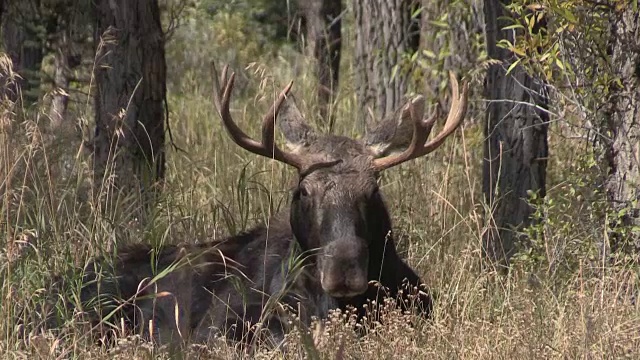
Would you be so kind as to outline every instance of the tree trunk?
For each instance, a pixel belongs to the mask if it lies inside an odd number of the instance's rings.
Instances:
[[[490,58],[500,60],[501,64],[492,65],[488,70],[485,85],[485,96],[489,103],[486,113],[483,173],[483,191],[491,213],[486,214],[489,227],[484,239],[484,250],[489,259],[498,264],[508,265],[510,258],[525,239],[519,232],[523,227],[531,224],[532,207],[527,203],[528,191],[537,192],[540,197],[545,197],[545,181],[548,152],[547,135],[548,121],[546,88],[543,82],[527,74],[521,67],[517,66],[507,75],[507,69],[516,58],[508,50],[497,47],[497,43],[504,38],[514,43],[514,30],[501,30],[511,23],[501,18],[511,16],[503,7],[509,1],[485,0],[484,7],[486,26],[487,51]]]
[[[610,46],[612,50],[611,59],[612,69],[615,77],[620,79],[620,85],[611,91],[607,106],[605,115],[608,138],[607,147],[607,160],[609,171],[605,184],[607,195],[612,207],[620,217],[616,219],[614,226],[640,226],[640,207],[638,203],[640,199],[640,43],[640,21],[638,12],[629,4],[625,9],[613,14]],[[614,250],[637,251],[640,247],[637,239],[624,239],[618,234],[612,237]]]
[[[23,105],[31,105],[39,100],[40,73],[43,57],[44,38],[45,34],[40,33],[38,25],[40,22],[39,18],[40,0],[22,0],[8,2],[3,5],[2,28],[2,43],[5,51],[11,58],[13,65],[13,70],[22,77],[11,86],[0,90],[6,98],[13,102],[23,100]]]
[[[474,0],[467,0],[459,2],[452,2],[440,0],[422,0],[422,10],[420,14],[421,27],[420,32],[420,48],[421,52],[418,57],[423,73],[421,79],[427,103],[433,103],[441,100],[444,87],[448,82],[448,70],[463,74],[474,70],[477,66],[477,60],[484,49],[476,45],[481,42],[475,38],[484,31],[484,23],[482,9],[482,1]],[[480,118],[474,115],[484,111],[484,104],[472,102],[468,106],[467,115],[468,120]],[[479,89],[470,88],[470,98],[476,98],[482,96]],[[435,25],[434,22],[446,22],[448,26],[444,27]],[[441,108],[448,108],[448,106],[441,106]]]
[[[419,44],[419,26],[411,17],[413,8],[418,2],[407,0],[352,0],[355,17],[355,57],[354,62],[357,100],[358,108],[358,122],[369,129],[378,121],[393,113],[401,104],[408,89],[410,72],[403,68],[403,55],[416,51]]]
[[[93,142],[94,158],[94,171],[96,190],[105,183],[110,191],[116,189],[127,195],[153,195],[156,183],[163,179],[165,170],[164,143],[165,137],[166,67],[163,35],[157,1],[137,0],[100,0],[95,2],[96,24],[94,36],[97,63],[95,67],[95,110],[96,128]],[[148,196],[144,196],[142,205],[147,205]]]
[[[69,89],[69,77],[70,67],[69,60],[70,56],[69,39],[68,32],[64,29],[58,33],[54,50],[54,88],[51,94],[51,103],[49,112],[50,122],[50,126],[54,131],[59,128],[63,124],[67,109],[69,97],[68,91]]]
[[[343,9],[341,0],[310,0],[301,2],[306,22],[307,47],[309,55],[316,60],[317,94],[320,118],[324,121],[332,123],[331,107],[338,84],[339,78],[339,70],[341,51],[341,17]]]

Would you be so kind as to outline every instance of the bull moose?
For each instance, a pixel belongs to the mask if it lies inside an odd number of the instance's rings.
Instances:
[[[236,340],[251,340],[260,331],[268,333],[270,339],[282,340],[288,326],[282,308],[292,310],[303,325],[309,325],[312,317],[325,318],[330,310],[354,308],[363,313],[366,304],[380,301],[383,295],[398,298],[401,305],[406,305],[408,289],[421,289],[410,301],[425,316],[430,316],[432,299],[416,273],[399,258],[391,233],[391,219],[378,185],[378,176],[384,170],[432,152],[459,126],[466,113],[468,84],[464,83],[460,92],[456,76],[450,73],[451,107],[441,132],[431,140],[427,139],[437,119],[436,114],[424,120],[424,97],[414,97],[393,116],[381,122],[360,140],[315,132],[304,120],[290,92],[292,82],[287,85],[262,120],[262,141],[253,140],[235,124],[229,111],[235,73],[230,74],[226,65],[219,77],[214,65],[214,101],[225,128],[236,144],[252,153],[277,160],[295,168],[299,174],[288,210],[272,217],[268,224],[260,225],[246,232],[213,243],[167,246],[157,249],[147,245],[133,245],[119,251],[115,259],[98,258],[86,267],[81,299],[92,320],[102,325],[109,319],[123,319],[131,326],[161,343],[182,339],[201,342],[218,333]],[[287,144],[287,150],[279,147],[274,140],[276,117]]]

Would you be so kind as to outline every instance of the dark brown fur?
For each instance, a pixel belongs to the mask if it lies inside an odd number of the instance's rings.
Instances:
[[[419,98],[410,102],[392,118],[361,140],[339,136],[318,134],[305,123],[291,95],[276,110],[279,128],[284,134],[291,152],[280,158],[300,171],[289,210],[273,217],[268,225],[260,225],[247,232],[220,242],[197,245],[163,247],[156,255],[149,246],[138,245],[124,249],[110,266],[103,258],[91,263],[86,271],[82,300],[95,323],[103,320],[117,307],[116,315],[125,317],[130,327],[149,335],[149,320],[153,320],[153,337],[161,342],[188,338],[193,341],[206,341],[213,334],[220,333],[237,340],[249,340],[261,330],[258,324],[276,339],[282,339],[289,322],[282,308],[292,309],[299,314],[302,325],[309,325],[312,315],[323,319],[331,309],[356,308],[362,316],[366,304],[372,301],[380,303],[383,295],[397,298],[402,306],[408,307],[408,301],[426,317],[431,315],[431,299],[417,274],[398,257],[391,232],[391,220],[378,186],[379,171],[401,161],[377,161],[396,149],[408,147],[413,132],[406,130],[422,119],[424,100]],[[453,131],[463,116],[465,104],[455,117],[448,119],[445,137]],[[177,263],[183,263],[149,286],[152,277]],[[227,105],[232,78],[227,84],[227,95],[219,97],[218,104]],[[221,114],[228,129],[231,121],[227,108]],[[104,295],[113,304],[91,301]],[[266,156],[268,149],[254,147],[254,152]],[[240,144],[243,138],[236,133],[234,140]],[[119,299],[131,300],[119,307]],[[422,290],[412,297],[408,295],[416,289]],[[423,123],[429,130],[433,123]]]
[[[182,246],[171,245],[162,248],[158,254],[152,255],[154,250],[149,246],[141,244],[127,247],[111,262],[101,257],[86,267],[81,299],[95,326],[99,322],[119,324],[122,317],[128,330],[149,336],[149,319],[154,321],[153,338],[161,344],[187,338],[191,341],[205,342],[213,335],[225,335],[231,339],[249,341],[256,330],[255,325],[259,320],[265,322],[269,334],[279,341],[287,330],[280,314],[283,305],[294,311],[302,310],[299,318],[308,326],[312,316],[325,319],[330,309],[353,307],[363,310],[363,305],[383,294],[375,284],[371,284],[365,294],[349,299],[335,299],[323,292],[315,268],[309,265],[315,262],[314,256],[302,257],[306,268],[288,277],[284,270],[293,257],[301,255],[301,249],[295,241],[285,213],[273,219],[269,227],[263,226],[221,242]],[[392,239],[387,239],[385,260],[382,267],[372,266],[372,273],[381,273],[381,277],[371,275],[369,280],[378,280],[392,291],[383,293],[394,298],[404,279],[412,286],[418,286],[420,281],[417,275],[396,256]],[[431,309],[431,298],[422,291],[414,303],[428,317]],[[181,261],[174,270],[152,282],[154,275]],[[279,301],[274,309],[264,309],[271,294]],[[382,254],[377,254],[374,259],[382,258]],[[105,331],[105,324],[99,327]]]

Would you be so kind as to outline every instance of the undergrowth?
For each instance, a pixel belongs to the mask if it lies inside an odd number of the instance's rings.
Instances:
[[[178,29],[166,53],[176,70],[169,84],[169,108],[174,145],[168,153],[166,189],[144,225],[136,218],[131,199],[115,197],[107,208],[96,205],[88,156],[83,148],[82,129],[71,129],[63,140],[48,131],[45,107],[21,108],[6,99],[0,100],[0,352],[3,358],[233,358],[243,355],[231,344],[216,340],[207,346],[193,345],[178,352],[153,347],[136,335],[119,338],[115,347],[103,347],[89,339],[86,323],[65,304],[77,305],[82,273],[78,271],[95,256],[112,254],[124,244],[142,242],[158,245],[170,243],[199,243],[237,233],[267,219],[287,205],[293,171],[285,166],[247,153],[230,142],[212,105],[208,64],[212,57],[221,62],[228,62],[243,75],[231,110],[239,125],[253,136],[258,130],[258,122],[279,88],[291,78],[295,78],[294,92],[306,111],[314,107],[307,61],[285,45],[274,58],[271,52],[252,46],[216,54],[217,46],[231,48],[234,44],[211,45],[205,36],[188,48],[178,40],[204,31],[198,23]],[[546,199],[529,199],[537,206],[540,223],[526,230],[531,240],[530,249],[516,257],[510,274],[501,276],[483,266],[481,239],[486,230],[484,219],[492,209],[481,200],[482,112],[468,115],[465,125],[434,154],[386,172],[380,181],[394,224],[396,241],[401,254],[437,295],[434,320],[428,324],[389,305],[382,309],[382,322],[361,338],[355,335],[352,315],[335,312],[326,320],[317,320],[310,332],[294,329],[283,349],[260,348],[253,356],[260,358],[413,359],[436,358],[637,358],[640,354],[640,312],[636,301],[638,270],[627,262],[608,262],[599,257],[598,247],[606,242],[606,212],[600,196],[592,187],[594,177],[593,154],[577,155],[574,149],[584,145],[583,140],[563,137],[562,131],[550,131],[553,152]],[[336,103],[338,118],[334,132],[351,136],[355,134],[353,92],[349,87],[349,59],[345,59],[345,84]],[[226,32],[240,36],[243,24],[230,15],[210,24],[213,33],[223,26]],[[59,326],[58,332],[41,332],[38,327],[47,320],[46,314],[53,314]],[[70,112],[81,124],[92,110],[84,103]],[[189,64],[180,61],[189,50]],[[3,66],[2,73],[12,75],[10,67]],[[241,36],[237,41],[252,41]]]

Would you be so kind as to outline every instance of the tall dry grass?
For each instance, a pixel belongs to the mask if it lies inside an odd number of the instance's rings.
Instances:
[[[293,172],[284,166],[248,153],[231,143],[211,105],[210,82],[204,68],[212,56],[242,71],[239,92],[232,105],[232,112],[241,127],[256,135],[258,121],[282,83],[295,78],[294,92],[306,110],[314,111],[308,63],[292,51],[282,50],[276,59],[267,55],[256,57],[228,45],[223,53],[208,41],[192,42],[189,49],[180,44],[180,39],[203,29],[194,24],[178,30],[168,50],[169,64],[181,75],[170,82],[170,119],[176,147],[167,158],[167,189],[147,224],[139,224],[126,199],[113,199],[112,206],[104,210],[91,202],[90,167],[78,133],[74,141],[61,142],[46,132],[46,115],[42,109],[22,109],[6,99],[1,99],[0,142],[0,352],[3,358],[234,358],[243,356],[230,344],[219,342],[182,349],[158,349],[136,337],[121,338],[115,348],[105,348],[91,341],[77,314],[62,305],[77,303],[82,274],[77,271],[93,257],[132,242],[166,243],[201,242],[236,233],[261,222],[286,205]],[[569,190],[589,195],[588,186],[578,181],[589,178],[590,167],[581,167],[574,149],[580,142],[562,137],[562,122],[554,122],[550,133],[552,152],[548,198],[563,206],[541,205],[541,211],[550,219],[539,228],[545,235],[529,254],[520,257],[507,277],[482,268],[481,239],[493,204],[485,204],[481,193],[482,113],[470,115],[464,127],[434,154],[386,172],[380,182],[395,224],[395,238],[401,253],[437,294],[434,322],[428,323],[385,306],[383,322],[361,339],[354,334],[349,314],[335,313],[311,334],[292,332],[284,350],[258,349],[253,358],[451,359],[602,358],[640,357],[640,312],[635,301],[638,272],[634,267],[616,266],[600,261],[591,254],[571,251],[573,243],[588,244],[607,240],[595,197],[566,196]],[[334,132],[352,136],[358,133],[353,121],[354,97],[347,58],[340,96],[335,105],[339,117]],[[56,332],[41,331],[38,326],[46,320],[45,313],[55,314],[60,330]],[[88,117],[91,111],[89,103],[72,111],[74,119]],[[233,34],[229,16],[214,22]],[[187,67],[179,59],[188,51],[193,58]],[[11,70],[3,65],[3,74]]]

